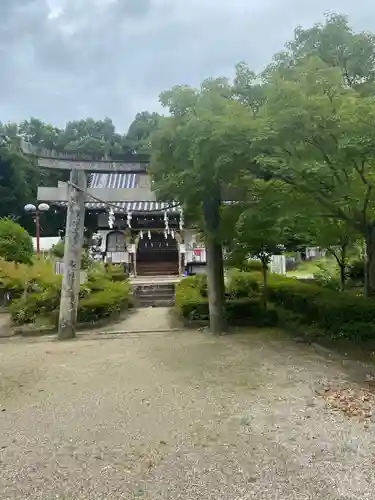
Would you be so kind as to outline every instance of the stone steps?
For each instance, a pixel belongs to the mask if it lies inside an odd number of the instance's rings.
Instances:
[[[171,283],[151,283],[147,284],[133,285],[133,292],[134,302],[136,307],[169,307],[174,305],[175,297],[175,284]]]

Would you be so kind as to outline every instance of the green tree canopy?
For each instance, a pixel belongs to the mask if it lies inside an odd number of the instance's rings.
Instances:
[[[375,72],[375,35],[368,32],[355,33],[349,24],[347,17],[341,14],[328,13],[324,23],[316,23],[311,28],[305,29],[300,26],[296,28],[293,40],[287,43],[285,51],[276,55],[272,64],[267,68],[266,75],[277,71],[283,73],[290,68],[300,64],[307,57],[316,57],[330,67],[339,69],[346,85],[364,93],[374,92]]]
[[[258,162],[272,177],[283,181],[294,187],[295,191],[316,200],[325,211],[325,215],[337,220],[343,221],[366,238],[371,274],[369,293],[375,293],[375,196],[374,185],[375,103],[371,97],[364,96],[344,83],[341,72],[335,68],[329,67],[319,59],[308,58],[291,70],[288,79],[276,73],[267,87],[267,102],[257,123],[259,138],[252,144],[258,151]]]

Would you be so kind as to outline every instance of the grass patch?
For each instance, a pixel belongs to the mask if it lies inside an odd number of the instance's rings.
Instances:
[[[338,272],[337,268],[337,264],[334,258],[326,257],[325,258],[315,259],[314,260],[302,261],[295,270],[287,272],[287,276],[294,277],[313,277],[313,275],[319,272],[321,268],[320,266],[324,266],[331,274],[335,274]]]

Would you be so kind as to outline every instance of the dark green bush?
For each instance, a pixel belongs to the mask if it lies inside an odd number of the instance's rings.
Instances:
[[[277,316],[275,311],[265,309],[264,305],[259,295],[255,297],[254,292],[253,287],[249,286],[247,288],[253,296],[252,297],[236,295],[227,299],[225,307],[228,323],[231,325],[240,325],[269,326],[277,324]],[[206,292],[206,285],[200,276],[186,278],[179,283],[176,288],[176,309],[180,316],[189,322],[199,321],[206,322],[209,318],[209,312],[208,299],[204,295]],[[250,277],[249,273],[239,273],[247,276]],[[202,287],[202,280],[205,285]],[[242,284],[242,275],[240,281]],[[259,291],[259,284],[257,288]]]
[[[209,312],[208,299],[202,297],[194,301],[190,301],[182,303],[179,308],[179,312],[182,318],[186,319],[190,322],[199,321],[208,321],[209,317]]]
[[[307,283],[293,278],[287,278],[270,274],[268,281],[268,298],[277,311],[281,308],[287,311],[302,324],[332,338],[362,339],[375,338],[375,301],[347,292],[340,292],[314,284]],[[246,293],[253,294],[256,289],[254,285],[254,280],[262,287],[262,279],[260,273],[240,273],[240,278],[229,283],[230,291],[232,296],[239,296]],[[248,284],[242,282],[247,279]]]
[[[234,299],[227,300],[225,305],[227,321],[232,325],[249,325],[261,327],[272,326],[277,325],[278,320],[276,311],[269,308],[266,309],[263,302],[259,296],[255,298],[245,298],[233,300]]]
[[[183,279],[176,287],[175,302],[175,307],[178,312],[183,318],[198,319],[197,315],[201,314],[200,308],[201,304],[207,304],[207,312],[208,310],[208,303],[202,292],[201,283],[201,276],[192,276]],[[194,318],[190,318],[193,314]]]
[[[371,337],[375,320],[375,304],[374,300],[344,292],[339,292],[322,288],[317,285],[304,283],[297,280],[285,278],[277,281],[270,279],[269,286],[269,299],[273,303],[299,315],[303,323],[307,325],[318,326],[329,336],[333,338],[366,338]]]
[[[130,299],[131,295],[130,286],[127,282],[111,282],[109,281],[104,289],[99,291],[93,292],[79,301],[78,314],[78,321],[82,323],[89,323],[97,321],[100,319],[107,318],[128,308],[130,304]]]
[[[78,318],[78,322],[94,322],[100,319],[109,317],[116,313],[127,309],[131,304],[131,287],[127,281],[114,282],[104,277],[102,271],[97,270],[89,274],[88,282],[81,286],[79,295]],[[23,324],[35,322],[39,316],[47,318],[52,322],[56,322],[60,303],[61,287],[61,280],[52,280],[38,286],[38,291],[32,290],[23,294],[20,298],[11,304],[10,309],[13,321],[18,324]]]
[[[226,317],[229,325],[234,326],[245,325],[260,326],[273,326],[277,324],[277,315],[275,311],[271,309],[265,309],[263,302],[260,298],[244,298],[240,299],[228,299],[225,304]],[[209,310],[208,301],[205,297],[199,300],[186,302],[179,306],[179,311],[181,316],[189,322],[205,322],[209,320]]]

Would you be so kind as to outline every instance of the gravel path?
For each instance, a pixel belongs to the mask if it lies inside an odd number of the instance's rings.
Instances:
[[[324,359],[307,346],[295,344],[278,336],[263,333],[217,338],[194,332],[182,332],[103,337],[84,335],[81,340],[59,343],[44,338],[39,340],[15,339],[0,342],[0,500],[44,499],[85,500],[151,499],[156,500],[308,500],[373,500],[375,485],[375,431],[372,423],[366,430],[363,424],[327,407],[324,399],[317,396],[314,390],[327,382],[340,384],[348,377],[335,362]]]
[[[141,308],[132,310],[127,318],[120,322],[115,324],[112,326],[105,328],[105,333],[118,332],[134,332],[154,331],[154,332],[171,330],[171,319],[170,308],[166,307],[159,307],[155,308],[151,307]]]

